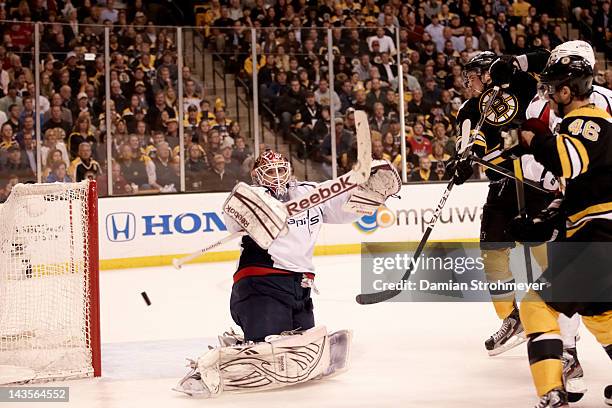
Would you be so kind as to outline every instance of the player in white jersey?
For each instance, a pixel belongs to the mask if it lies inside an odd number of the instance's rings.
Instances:
[[[314,284],[315,272],[312,260],[315,244],[323,223],[350,223],[359,218],[360,211],[374,210],[401,187],[401,180],[392,165],[384,161],[372,161],[372,174],[366,182],[357,188],[340,194],[312,208],[290,217],[283,203],[303,196],[317,187],[317,183],[299,182],[292,177],[290,163],[282,155],[267,149],[257,159],[251,174],[255,186],[248,186],[242,183],[235,187],[224,205],[224,216],[229,232],[246,231],[247,235],[242,238],[240,259],[234,276],[230,304],[231,317],[243,330],[244,338],[233,335],[220,337],[221,347],[213,348],[190,365],[192,370],[174,389],[187,394],[209,397],[217,395],[223,391],[248,391],[276,388],[330,375],[346,368],[351,332],[344,330],[328,334],[324,326],[315,326],[311,289],[316,291]]]
[[[564,375],[566,375],[566,387],[573,396],[574,400],[584,394],[586,387],[583,380],[583,371],[577,357],[576,344],[576,339],[580,323],[580,316],[576,314],[570,318],[561,313],[558,318],[564,349]],[[550,108],[546,98],[536,95],[529,105],[526,114],[527,119],[536,118],[541,120],[549,126],[551,132],[555,133],[561,121]],[[584,57],[594,69],[596,60],[592,48],[586,41],[575,40],[564,43],[556,47],[551,53],[548,61],[555,60],[564,55],[578,55]],[[612,114],[612,90],[593,84],[593,91],[590,96],[590,102],[599,108]]]

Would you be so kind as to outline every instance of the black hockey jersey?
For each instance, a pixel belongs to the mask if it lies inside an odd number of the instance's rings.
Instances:
[[[505,146],[502,132],[517,128],[526,118],[526,110],[537,91],[538,78],[535,73],[539,73],[544,67],[550,53],[544,49],[535,52],[517,57],[522,69],[515,73],[508,88],[500,90],[492,106],[478,135],[475,135],[475,142],[472,148],[472,152],[479,157],[494,164],[513,170],[512,161],[502,157],[502,152]],[[489,84],[479,97],[473,97],[466,101],[459,110],[456,123],[457,149],[460,154],[467,147],[470,135],[478,122],[493,92],[493,86]],[[498,180],[504,176],[491,170],[486,170],[487,177],[492,180]]]
[[[564,117],[554,138],[537,135],[532,140],[531,149],[536,159],[557,176],[564,177],[567,181],[563,205],[566,213],[566,237],[570,238],[590,221],[596,219],[612,221],[612,116],[607,112],[590,104],[584,107],[573,110]]]

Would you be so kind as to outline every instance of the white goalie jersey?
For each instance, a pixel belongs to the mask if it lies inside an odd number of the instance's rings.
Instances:
[[[314,266],[312,260],[315,244],[323,223],[336,224],[349,223],[357,220],[361,216],[351,212],[347,212],[342,208],[352,193],[346,192],[321,204],[288,219],[288,232],[274,240],[267,250],[261,248],[248,236],[242,237],[241,252],[238,269],[250,266],[266,267],[300,273],[314,273]],[[316,187],[318,183],[306,182],[291,182],[288,189],[288,195],[289,199],[301,197]],[[241,226],[224,213],[224,219],[229,232],[241,231]],[[265,190],[264,186],[253,188]]]

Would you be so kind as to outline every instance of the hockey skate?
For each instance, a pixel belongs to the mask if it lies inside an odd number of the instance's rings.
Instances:
[[[564,408],[569,407],[567,394],[565,390],[557,388],[550,391],[547,394],[543,395],[538,403],[534,408]]]
[[[214,367],[203,371],[198,369],[198,365],[196,361],[188,359],[188,366],[190,370],[179,382],[172,390],[186,394],[192,397],[210,398],[218,395],[223,391],[223,386],[218,368]],[[213,350],[208,351],[212,352]]]
[[[518,309],[515,308],[511,314],[506,318],[504,320],[500,329],[495,333],[485,342],[485,346],[488,352],[489,356],[496,356],[525,342],[526,338],[524,330],[520,320]]]
[[[577,356],[577,352],[575,347],[571,348],[564,348],[562,360],[563,360],[563,377],[565,388],[568,393],[568,400],[573,403],[579,401],[587,390],[586,384],[585,384],[583,371]]]
[[[604,393],[604,401],[607,405],[612,406],[612,385],[609,385],[605,388]]]

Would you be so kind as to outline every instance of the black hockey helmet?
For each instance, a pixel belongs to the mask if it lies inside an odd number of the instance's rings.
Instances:
[[[496,54],[490,51],[483,51],[474,56],[464,65],[462,73],[463,78],[465,87],[467,84],[468,78],[470,72],[474,72],[478,75],[481,75],[488,71],[491,65],[498,57]]]
[[[584,57],[577,55],[566,55],[560,57],[553,61],[549,61],[540,76],[540,80],[539,91],[551,95],[557,90],[564,86],[569,88],[573,96],[583,97],[587,97],[592,93],[593,75],[593,69],[590,63]]]

